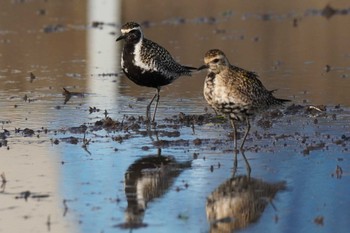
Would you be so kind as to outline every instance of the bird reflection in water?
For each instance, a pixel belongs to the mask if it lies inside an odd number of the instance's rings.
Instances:
[[[127,200],[127,206],[125,214],[125,223],[120,224],[119,227],[126,228],[139,228],[147,226],[147,224],[142,222],[143,220],[148,203],[152,201],[153,199],[158,198],[165,194],[174,181],[176,177],[178,177],[183,170],[191,167],[191,161],[182,162],[178,162],[171,156],[165,156],[161,155],[161,150],[159,147],[157,155],[150,155],[139,159],[129,166],[125,174],[125,192]]]
[[[206,209],[207,218],[210,223],[210,232],[230,232],[247,227],[251,223],[256,222],[262,214],[267,205],[270,203],[272,204],[272,200],[278,191],[284,190],[286,186],[284,181],[275,183],[269,183],[262,180],[250,177],[250,167],[248,162],[245,157],[243,150],[242,154],[245,160],[248,175],[244,175],[234,176],[237,169],[237,160],[235,159],[233,176],[215,189],[207,198]],[[237,151],[235,154],[235,158],[237,158]]]

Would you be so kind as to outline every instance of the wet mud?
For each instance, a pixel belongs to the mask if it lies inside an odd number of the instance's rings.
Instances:
[[[85,137],[90,137],[89,143],[95,143],[97,137],[97,133],[102,131],[110,133],[104,138],[109,138],[119,143],[126,143],[128,140],[139,137],[155,137],[159,139],[153,141],[153,146],[157,148],[180,147],[206,146],[212,144],[216,145],[218,150],[227,150],[227,143],[231,140],[230,127],[225,117],[209,113],[199,114],[191,114],[187,115],[181,112],[179,114],[159,120],[153,124],[147,121],[144,116],[133,116],[125,115],[120,119],[113,119],[107,115],[93,122],[88,122],[78,126],[73,126],[65,128],[50,129],[42,127],[36,129],[24,128],[6,129],[6,123],[3,123],[3,128],[0,134],[1,141],[0,146],[5,147],[9,150],[11,146],[7,139],[11,137],[35,137],[40,138],[40,134],[50,138],[52,144],[67,143],[76,145],[87,144]],[[336,122],[338,118],[338,114],[342,114],[345,110],[340,106],[323,106],[301,105],[292,104],[281,109],[268,110],[255,118],[255,122],[257,126],[264,130],[271,129],[275,123],[294,125],[290,118],[298,118],[299,121],[305,121],[305,124],[315,125],[316,129],[319,121],[327,121]],[[266,139],[273,139],[274,141],[285,140],[294,140],[306,147],[301,151],[305,156],[314,150],[326,149],[326,144],[342,145],[347,151],[350,135],[343,134],[339,136],[331,135],[324,135],[323,140],[327,142],[315,143],[321,133],[316,131],[314,135],[301,135],[299,131],[277,134],[261,133],[257,130],[248,136],[248,141],[253,141],[258,145],[252,146],[247,146],[246,150],[258,151],[263,149],[272,151],[274,146],[260,145],[259,140]],[[203,126],[215,128],[218,127],[226,129],[227,136],[220,140],[202,137],[191,140],[182,139],[181,128],[190,128],[193,134]],[[95,107],[89,107],[89,113],[98,112]],[[147,149],[147,144],[142,147]],[[67,133],[72,136],[66,137]]]

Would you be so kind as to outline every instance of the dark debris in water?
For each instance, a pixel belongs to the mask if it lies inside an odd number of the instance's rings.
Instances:
[[[75,144],[74,145],[79,143],[79,139],[76,137],[70,136],[72,137],[61,138],[61,141],[71,144]]]
[[[174,146],[181,147],[188,147],[190,144],[189,140],[179,139],[177,140],[160,140],[153,142],[153,144],[154,146],[163,148],[168,147]]]
[[[114,27],[118,26],[114,23],[107,23],[100,21],[93,21],[91,24],[92,27],[94,28],[103,29],[103,26],[106,26]]]
[[[1,189],[0,193],[4,193],[6,184],[7,182],[6,176],[4,172],[3,171],[0,175],[1,180],[1,184],[0,189]]]
[[[284,112],[285,115],[297,115],[316,116],[326,116],[327,114],[327,107],[324,105],[312,106],[314,105],[299,105],[293,104],[289,106],[288,106]]]
[[[63,88],[63,92],[62,93],[65,98],[64,103],[65,105],[71,98],[71,97],[75,96],[83,98],[84,97],[84,93],[78,92],[72,92],[70,91],[65,88]]]
[[[10,131],[5,129],[4,128],[3,132],[0,133],[0,148],[4,146],[5,148],[7,145],[7,137],[11,136],[10,135]]]
[[[320,14],[328,19],[330,18],[337,13],[337,10],[328,4],[321,12],[322,13]]]
[[[20,133],[25,137],[32,137],[35,133],[33,129],[26,128],[22,130],[23,129],[17,128],[15,128],[15,133]],[[8,132],[8,137],[9,135],[9,130]]]
[[[76,134],[81,134],[85,133],[88,127],[85,125],[80,125],[82,126],[75,127],[71,127],[67,130],[71,133]]]
[[[316,218],[315,216],[314,223],[317,225],[323,226],[324,224],[324,217],[322,216],[317,216]]]
[[[108,117],[105,118],[101,120],[99,120],[94,123],[94,130],[101,130],[103,129],[109,131],[121,131],[123,127],[123,123],[117,120],[113,120],[112,118]]]
[[[350,13],[350,9],[338,9],[333,7],[329,4],[328,4],[322,9],[321,14],[321,15],[328,19],[329,19],[334,16],[337,15],[348,15]]]
[[[337,165],[334,173],[331,174],[332,177],[336,177],[337,179],[341,179],[343,174],[343,170],[341,166]]]
[[[321,9],[308,9],[305,13],[304,15],[307,16],[322,16],[326,18],[327,19],[329,19],[336,15],[346,15],[350,14],[350,8],[337,9],[329,4],[326,5],[326,6]]]
[[[132,222],[134,223],[125,222],[127,223],[123,223],[112,226],[116,228],[127,229],[136,229],[143,228],[148,226],[148,224],[144,223],[138,223]]]
[[[45,33],[49,33],[62,32],[66,30],[66,27],[64,25],[60,24],[55,24],[53,25],[47,25],[43,28],[43,32]]]
[[[36,77],[31,71],[30,73],[30,77],[29,78],[31,84],[36,78]]]
[[[309,145],[303,150],[303,154],[305,155],[309,155],[311,151],[317,150],[321,150],[326,148],[326,144],[323,142],[319,142],[321,143],[317,143],[315,144]]]
[[[99,74],[98,75],[98,76],[105,77],[117,77],[121,74],[115,73],[101,73]]]
[[[63,129],[45,129],[35,130],[27,128],[23,129],[15,129],[16,136],[30,137],[35,136],[39,137],[41,133],[55,135],[49,139],[53,145],[58,145],[62,142],[74,145],[80,144],[87,151],[87,146],[92,143],[96,143],[96,137],[101,138],[108,138],[117,143],[123,143],[128,140],[137,137],[152,137],[152,146],[157,148],[180,147],[185,148],[194,147],[206,148],[212,150],[230,151],[232,143],[232,130],[227,119],[224,117],[213,114],[206,113],[202,114],[188,114],[180,113],[151,124],[142,116],[125,115],[119,119],[114,119],[108,116],[108,114],[105,110],[104,117],[92,122],[87,123],[77,126],[73,126]],[[346,134],[337,135],[323,134],[315,132],[315,135],[303,135],[298,132],[286,132],[279,134],[257,130],[248,134],[248,140],[251,146],[245,150],[257,152],[263,150],[273,151],[272,145],[283,143],[285,147],[296,143],[300,144],[300,154],[305,155],[310,155],[313,151],[322,150],[327,150],[330,145],[341,147],[344,152],[348,151],[348,145],[350,140],[350,136]],[[284,122],[287,126],[293,124],[292,119],[299,118],[304,118],[303,125],[308,125],[317,128],[321,127],[323,122],[336,122],[340,114],[344,115],[344,110],[339,104],[333,107],[321,105],[320,106],[291,104],[282,110],[276,109],[272,109],[258,115],[254,125],[266,130],[271,129],[276,123],[280,124]],[[203,127],[216,129],[223,128],[228,132],[220,138],[210,139],[203,135],[199,135],[194,131]],[[5,129],[0,135],[0,147],[8,146],[8,139],[12,133]],[[194,139],[182,138],[182,128],[192,128],[193,135],[198,135]],[[90,106],[89,111],[101,114],[101,110]],[[150,150],[149,145],[141,145],[140,148]],[[106,131],[106,135],[98,135],[97,131]],[[243,134],[239,129],[237,137],[241,138]]]
[[[29,198],[40,200],[41,199],[51,197],[49,196],[51,195],[47,194],[34,193],[30,191],[24,191],[15,196],[15,199],[25,199],[23,200],[28,201]]]

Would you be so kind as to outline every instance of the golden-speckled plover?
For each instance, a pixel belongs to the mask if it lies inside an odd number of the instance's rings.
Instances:
[[[204,85],[204,96],[209,105],[217,112],[227,115],[229,118],[234,131],[234,149],[237,150],[237,131],[235,123],[237,121],[246,121],[247,126],[240,148],[242,149],[250,129],[250,117],[273,106],[281,105],[290,100],[275,98],[272,91],[267,90],[259,79],[256,73],[231,65],[229,61],[223,52],[217,49],[212,49],[205,54],[204,61],[204,65],[198,68],[198,70],[207,68],[208,70]]]

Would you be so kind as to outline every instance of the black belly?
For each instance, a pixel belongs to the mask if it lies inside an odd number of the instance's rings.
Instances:
[[[133,66],[127,67],[129,68],[124,67],[123,70],[126,76],[132,81],[137,84],[141,86],[152,87],[156,88],[162,86],[166,85],[171,83],[174,79],[173,77],[168,77],[158,72],[153,72],[147,71],[143,72],[140,68]]]

